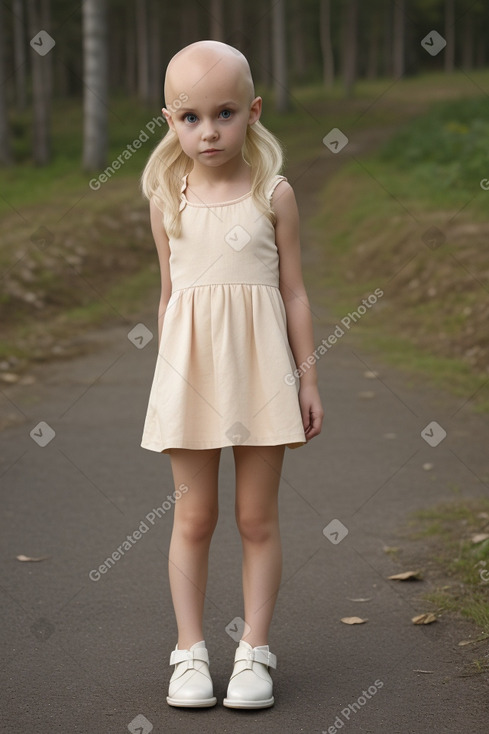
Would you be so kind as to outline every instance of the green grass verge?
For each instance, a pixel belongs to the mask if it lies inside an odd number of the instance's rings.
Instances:
[[[489,408],[488,370],[489,340],[487,332],[489,281],[489,256],[485,245],[489,228],[487,213],[487,192],[480,187],[480,180],[489,175],[489,120],[489,97],[433,105],[429,112],[413,121],[392,138],[378,153],[348,163],[322,191],[322,211],[310,222],[313,238],[320,252],[321,271],[315,275],[321,285],[313,293],[339,320],[379,286],[386,294],[372,311],[353,327],[365,350],[373,350],[388,363],[428,378],[431,382],[460,396],[472,397],[477,410],[487,412]],[[433,249],[423,239],[433,226],[446,239]]]
[[[454,612],[475,623],[481,630],[483,634],[489,637],[489,606],[487,602],[489,586],[489,539],[474,543],[472,539],[478,534],[489,531],[489,499],[471,500],[465,499],[418,511],[410,519],[410,527],[416,527],[416,531],[412,532],[412,538],[425,540],[431,547],[430,557],[444,577],[443,585],[424,597],[442,611]]]

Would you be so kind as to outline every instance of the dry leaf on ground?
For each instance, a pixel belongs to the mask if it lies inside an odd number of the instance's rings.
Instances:
[[[392,575],[387,578],[393,580],[417,580],[421,578],[422,574],[421,570],[414,571],[408,571]]]
[[[437,621],[436,616],[432,613],[423,613],[425,614],[418,615],[412,618],[413,624],[429,624]]]
[[[45,560],[49,558],[49,556],[35,557],[29,557],[21,554],[16,556],[16,559],[22,562],[37,562]]]
[[[484,541],[485,540],[489,539],[489,533],[479,533],[472,536],[471,540],[473,544],[477,544]]]
[[[370,597],[368,598],[346,598],[350,601],[355,602],[367,602],[373,599]]]
[[[354,616],[351,617],[347,617],[341,618],[341,620],[340,621],[346,624],[352,625],[357,624],[362,624],[369,620],[365,619],[364,619]]]

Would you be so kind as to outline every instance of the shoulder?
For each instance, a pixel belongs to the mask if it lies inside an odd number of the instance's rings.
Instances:
[[[273,210],[278,219],[284,217],[289,218],[297,215],[297,206],[295,194],[293,188],[286,179],[281,179],[274,188],[271,200],[271,205]]]

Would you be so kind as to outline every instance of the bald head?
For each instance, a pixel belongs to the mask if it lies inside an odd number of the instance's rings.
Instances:
[[[227,90],[232,89],[245,101],[251,103],[255,95],[253,82],[249,65],[245,56],[238,50],[224,43],[211,40],[204,40],[192,44],[180,50],[170,61],[166,70],[164,92],[167,108],[182,92],[190,97],[195,93],[199,95],[222,94]]]

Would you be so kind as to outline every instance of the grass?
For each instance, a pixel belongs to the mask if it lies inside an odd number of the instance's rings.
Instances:
[[[443,586],[438,587],[424,597],[438,608],[438,610],[454,613],[472,621],[479,628],[484,636],[489,636],[489,607],[487,600],[489,585],[489,539],[476,543],[471,542],[475,534],[489,532],[489,499],[471,500],[465,499],[418,511],[410,519],[410,528],[417,527],[412,531],[411,538],[426,541],[430,547],[430,556],[442,577]]]

